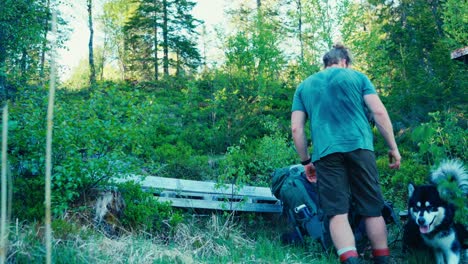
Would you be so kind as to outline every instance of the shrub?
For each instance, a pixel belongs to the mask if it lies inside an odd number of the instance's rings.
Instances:
[[[126,206],[125,212],[121,223],[127,228],[133,230],[137,230],[154,234],[159,233],[167,234],[171,232],[176,225],[181,222],[183,218],[182,215],[172,209],[171,205],[167,202],[163,203],[157,201],[151,193],[143,191],[140,185],[136,184],[133,182],[127,182],[119,185],[119,189],[122,193]]]
[[[377,162],[382,190],[384,197],[394,203],[395,207],[401,209],[406,209],[408,197],[408,183],[420,184],[427,183],[429,172],[427,166],[417,163],[408,153],[402,152],[403,158],[401,168],[398,170],[394,170],[389,168],[388,156],[382,156],[377,159]]]
[[[161,168],[158,163],[156,148],[165,142],[172,143],[178,137],[170,132],[170,125],[166,124],[169,119],[165,117],[171,106],[161,106],[152,93],[129,87],[123,84],[104,83],[91,89],[72,92],[58,89],[54,113],[52,181],[52,207],[56,216],[68,209],[72,203],[83,197],[94,187],[107,184],[108,180],[121,174],[145,171],[151,173]],[[16,124],[15,130],[10,133],[9,146],[9,157],[15,182],[14,187],[14,216],[23,219],[39,219],[43,217],[44,208],[43,203],[45,164],[44,158],[45,146],[47,90],[24,90],[12,105],[10,112],[10,120]],[[178,154],[175,152],[168,156],[172,161]]]
[[[297,155],[289,139],[289,135],[283,135],[278,132],[275,132],[270,135],[266,135],[258,140],[253,140],[248,145],[245,138],[240,139],[239,145],[229,147],[225,159],[220,162],[220,166],[223,170],[218,181],[224,183],[235,183],[239,185],[248,184],[258,186],[269,186],[271,179],[271,174],[275,169],[285,167],[294,164],[297,160]],[[269,127],[273,131],[280,131],[275,128],[276,123],[265,123],[264,126]]]
[[[450,111],[446,112],[438,112],[429,113],[429,115],[432,119],[432,121],[422,124],[414,129],[412,136],[413,142],[418,146],[418,158],[425,163],[430,164],[436,164],[445,159],[452,158],[458,158],[464,160],[467,155],[467,131],[459,125],[459,119],[464,120],[463,114]]]

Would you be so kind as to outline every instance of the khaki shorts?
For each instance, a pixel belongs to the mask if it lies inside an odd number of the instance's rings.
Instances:
[[[317,183],[319,198],[319,204],[325,215],[330,217],[335,215],[348,213],[352,204],[352,210],[359,215],[375,217],[380,216],[383,208],[384,202],[379,183],[378,174],[374,152],[369,150],[358,149],[354,151],[345,153],[333,153],[322,158],[314,163],[317,173]]]

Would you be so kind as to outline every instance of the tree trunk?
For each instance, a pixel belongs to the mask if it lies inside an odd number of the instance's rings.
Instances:
[[[165,76],[169,75],[169,58],[168,45],[169,47],[168,38],[168,13],[167,4],[168,6],[167,0],[163,0],[163,50],[164,55],[163,62],[163,68]]]
[[[180,76],[181,69],[180,56],[180,51],[177,51],[176,56],[176,76]]]
[[[157,17],[157,13],[155,10],[154,19],[154,23],[153,27],[154,31],[154,78],[157,82],[158,78],[159,69],[158,56],[158,39],[157,35],[158,31]],[[158,2],[157,4],[157,0],[154,1],[155,9],[156,9]]]
[[[99,75],[100,76],[99,79],[100,81],[104,80],[104,70],[106,59],[106,52],[109,40],[108,42],[108,40],[109,38],[106,32],[104,32],[104,39],[102,53],[102,57],[100,61],[99,60],[100,65],[99,66],[100,70]]]
[[[444,36],[443,25],[443,18],[439,15],[439,11],[441,8],[442,10],[440,1],[436,0],[437,1],[430,1],[431,6],[431,10],[433,14],[435,23],[436,23],[437,28],[437,32],[440,38]]]
[[[126,66],[127,60],[127,53],[126,51],[127,43],[125,39],[126,38],[122,38],[122,42],[121,46],[118,47],[119,59],[119,64],[121,68],[121,78],[122,80],[126,80],[127,76],[127,64]]]
[[[20,61],[20,80],[22,84],[26,82],[27,74],[26,76],[27,66],[28,54],[26,48],[23,48],[22,51],[22,55]]]
[[[208,35],[207,32],[206,25],[203,25],[202,28],[202,34],[203,46],[202,50],[203,56],[203,62],[202,60],[203,70],[206,71],[207,71],[207,39]]]
[[[2,106],[6,102],[7,98],[7,90],[6,85],[7,87],[6,70],[6,61],[7,55],[6,50],[7,38],[8,38],[6,29],[1,27],[0,28],[0,94]]]
[[[90,83],[92,87],[95,84],[96,80],[96,75],[94,62],[93,49],[93,42],[94,32],[93,28],[92,11],[92,0],[87,0],[88,14],[88,23],[90,32],[90,36],[88,45],[89,51],[89,56],[90,76]]]
[[[4,43],[6,41],[2,41],[3,34],[0,34],[0,94],[2,106],[7,99],[6,79],[6,73],[5,69],[6,63],[6,51]],[[0,33],[2,33],[2,29],[0,29]]]
[[[297,6],[299,14],[298,15],[298,30],[300,46],[300,56],[301,64],[304,60],[304,47],[302,31],[302,7],[301,0],[297,0]]]

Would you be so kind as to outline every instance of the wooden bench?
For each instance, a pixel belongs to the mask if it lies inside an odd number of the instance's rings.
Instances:
[[[456,60],[458,60],[463,62],[466,64],[468,64],[468,46],[467,46],[460,48],[451,52],[451,59]]]
[[[170,178],[151,176],[146,176],[141,180],[142,177],[133,176],[125,180],[133,180],[141,185],[144,191],[151,192],[159,201],[164,202],[168,201],[175,207],[235,211],[250,212],[273,213],[282,213],[282,205],[280,201],[272,195],[270,188],[264,187],[244,186],[240,187],[232,184],[219,184],[212,182],[207,182]]]

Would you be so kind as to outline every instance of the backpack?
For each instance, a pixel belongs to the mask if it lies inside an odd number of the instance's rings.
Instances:
[[[300,165],[293,165],[293,166],[277,169],[272,174],[271,190],[273,195],[283,203],[283,213],[287,215],[289,221],[293,227],[293,231],[282,235],[281,239],[283,243],[288,244],[304,243],[304,236],[308,236],[315,240],[319,241],[324,249],[327,250],[333,245],[330,236],[328,218],[324,216],[319,206],[318,199],[318,195],[316,183],[310,183],[305,176],[304,166]],[[351,209],[348,215],[350,224],[354,234],[357,246],[363,248],[367,243],[367,239],[364,221],[360,215],[354,213]],[[394,212],[392,203],[385,201],[382,213],[385,220],[386,224],[395,223],[399,224],[399,220]],[[350,205],[352,210],[353,204]]]
[[[304,166],[300,165],[294,165],[289,167],[277,169],[272,173],[272,182],[271,189],[274,196],[282,202],[283,206],[283,213],[287,215],[289,221],[293,226],[293,231],[289,233],[283,234],[281,239],[283,243],[287,244],[304,243],[304,236],[309,236],[314,240],[319,240],[325,249],[329,248],[332,244],[328,229],[328,222],[324,217],[318,205],[317,187],[315,183],[308,182],[305,176]]]

